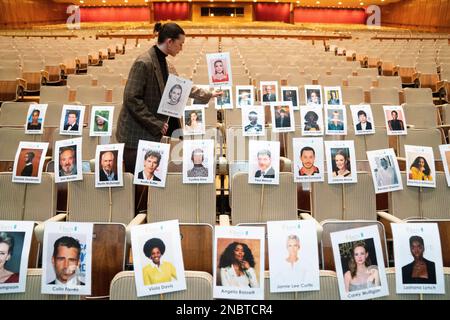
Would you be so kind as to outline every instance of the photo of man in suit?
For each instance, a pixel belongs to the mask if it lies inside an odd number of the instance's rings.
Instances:
[[[258,169],[255,174],[255,178],[269,178],[274,179],[275,177],[275,171],[271,163],[271,154],[270,150],[264,149],[260,150],[257,154],[258,164]]]
[[[411,236],[409,240],[410,250],[414,260],[410,263],[402,267],[402,276],[403,284],[436,284],[436,276],[435,263],[424,258],[423,255],[425,250],[424,247],[424,241],[422,237],[414,235],[416,236]]]
[[[115,156],[113,152],[111,151],[105,151],[100,153],[100,181],[117,181],[118,177],[116,173],[115,173],[113,169],[115,166]]]
[[[78,117],[78,112],[73,110],[69,110],[67,113],[67,120],[65,124],[63,129],[66,131],[77,131],[79,130]]]
[[[244,127],[245,132],[248,133],[257,133],[261,132],[263,128],[261,124],[258,123],[258,116],[257,112],[253,111],[250,111],[248,115],[248,120],[249,118],[250,123]]]
[[[275,120],[275,127],[278,128],[289,128],[291,127],[291,123],[289,111],[284,108],[282,108],[276,113]]]
[[[365,111],[363,110],[359,110],[357,114],[359,122],[356,126],[356,128],[358,131],[367,130],[372,130],[372,126],[371,122],[367,121],[367,115]]]
[[[276,100],[276,94],[272,91],[274,91],[274,89],[272,85],[266,85],[268,86],[263,86],[263,92],[265,92],[263,95],[263,102],[275,102]]]
[[[24,157],[25,163],[25,165],[21,172],[20,176],[32,176],[33,170],[33,160],[35,157],[35,153],[33,152],[27,152]]]
[[[57,285],[70,287],[84,285],[86,283],[81,282],[77,275],[77,270],[80,266],[80,260],[81,246],[78,240],[72,237],[64,236],[55,241],[53,253],[51,260],[56,277],[54,280],[48,283],[50,285]]]

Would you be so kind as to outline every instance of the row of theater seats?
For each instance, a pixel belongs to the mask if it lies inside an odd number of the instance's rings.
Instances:
[[[114,278],[111,283],[109,294],[110,300],[212,300],[212,294],[213,280],[211,275],[205,272],[185,271],[187,290],[159,295],[137,298],[134,275],[133,271],[125,271],[117,274]],[[320,291],[313,291],[286,293],[270,293],[270,276],[267,270],[265,274],[265,300],[338,300],[340,298],[336,273],[332,271],[326,271],[322,270],[320,273]],[[40,288],[42,273],[42,269],[29,269],[27,277],[27,292],[18,294],[10,294],[2,295],[2,300],[77,300],[82,297],[77,296],[55,295],[46,295],[40,294]],[[445,295],[395,294],[395,268],[387,268],[386,271],[390,295],[375,300],[446,300],[450,299],[450,268],[444,268],[445,280]]]

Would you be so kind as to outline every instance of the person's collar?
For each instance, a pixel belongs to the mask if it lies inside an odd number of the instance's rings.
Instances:
[[[106,176],[113,176],[114,172],[112,170],[109,174],[106,170],[102,169]]]
[[[163,258],[161,256],[159,266],[157,265],[150,259],[150,264],[153,268],[157,268],[159,269],[162,265],[164,262]]]
[[[66,283],[64,283],[60,281],[56,277],[55,284],[61,286],[73,287],[78,285],[77,277],[75,273]]]
[[[162,46],[164,45],[157,44],[153,47],[155,47],[155,50],[158,56],[166,57],[169,55],[164,51],[166,51],[164,47]]]

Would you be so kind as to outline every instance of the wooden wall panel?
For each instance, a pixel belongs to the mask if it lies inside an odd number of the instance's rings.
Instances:
[[[69,4],[61,3],[56,3],[50,0],[0,0],[0,28],[7,28],[30,27],[34,25],[45,24],[65,23],[69,15],[65,13]]]
[[[399,2],[387,4],[381,7],[382,13],[381,17],[382,25],[389,26],[397,26],[420,30],[437,31],[450,32],[450,0],[405,0]]]

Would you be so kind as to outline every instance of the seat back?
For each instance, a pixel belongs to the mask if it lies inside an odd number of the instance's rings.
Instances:
[[[83,86],[78,86],[76,90],[76,101],[80,102],[82,104],[87,104],[92,105],[94,104],[106,102],[107,99],[106,96],[107,91],[105,86],[96,86],[98,87],[87,86],[81,85]]]
[[[402,88],[402,84],[401,77],[397,76],[379,76],[377,77],[378,83],[378,87],[381,88],[396,88],[397,90],[401,90]]]
[[[57,101],[61,103],[68,103],[69,101],[69,94],[70,88],[67,86],[42,86],[40,92],[40,103],[47,103],[51,101]]]
[[[95,158],[96,148],[99,143],[100,139],[99,137],[91,136],[89,134],[89,128],[83,128],[82,133],[82,154],[83,160],[89,160]],[[56,141],[60,140],[64,140],[78,136],[61,135],[58,128],[53,128],[48,130],[51,131],[50,140],[49,150],[53,155],[53,148]]]
[[[110,300],[212,300],[212,292],[213,280],[211,274],[199,271],[185,271],[186,285],[187,290],[148,296],[138,298],[136,292],[135,276],[133,271],[124,271],[117,274],[111,282],[110,293]]]
[[[432,90],[429,88],[405,88],[404,91],[405,103],[418,103],[433,104],[433,99]]]
[[[29,108],[30,102],[5,102],[1,105],[0,114],[0,127],[11,126],[24,128],[26,121],[27,113]]]
[[[266,222],[272,220],[295,220],[298,218],[297,213],[297,186],[293,181],[293,174],[289,172],[280,172],[279,185],[264,185],[248,184],[248,173],[238,172],[231,179],[231,188],[232,192],[231,203],[231,218],[233,225],[244,223]]]
[[[77,75],[71,74],[67,76],[67,86],[68,86],[73,89],[76,90],[78,86],[92,86],[93,76],[89,74]]]
[[[124,187],[99,188],[95,188],[95,173],[83,173],[83,180],[70,183],[68,187],[68,206],[69,220],[79,222],[111,222],[127,224],[134,218],[134,204],[135,198],[134,194],[133,175],[129,173],[124,173],[123,176]]]
[[[165,188],[149,188],[148,196],[147,215],[147,221],[150,222],[164,221],[174,219],[178,219],[180,223],[206,223],[212,225],[216,225],[216,190],[214,184],[182,184],[183,177],[181,173],[168,173],[167,175]]]
[[[374,150],[385,149],[389,148],[389,141],[387,136],[386,129],[382,127],[376,127],[375,134],[365,135],[355,135],[353,127],[349,126],[348,129],[346,139],[354,141],[355,148],[355,152],[356,160],[367,160],[367,151]]]
[[[365,102],[364,89],[361,87],[349,87],[343,86],[342,89],[343,103],[346,105],[357,104],[361,104]]]
[[[318,221],[322,221],[328,219],[353,220],[357,219],[372,220],[377,220],[376,205],[376,198],[372,178],[368,172],[358,172],[358,183],[344,184],[339,184],[317,183],[312,184],[311,199],[311,208],[312,216]],[[327,174],[325,174],[325,181],[327,181]]]
[[[432,128],[437,126],[437,110],[432,103],[425,103],[413,104],[407,103],[403,105],[405,116],[407,120],[407,125],[412,125],[415,129],[426,128]]]
[[[41,294],[42,269],[27,269],[26,291],[21,293],[12,293],[2,294],[1,297],[2,300],[80,300],[80,295],[67,295]]]
[[[398,89],[394,88],[371,88],[370,91],[370,99],[371,103],[379,103],[395,105],[399,105],[400,102]]]
[[[399,148],[397,152],[400,157],[405,157],[405,152],[404,145],[409,145],[428,146],[433,148],[435,160],[440,160],[441,156],[439,150],[439,145],[442,144],[442,135],[441,130],[434,128],[429,128],[425,129],[408,129],[407,135],[403,135],[398,137],[399,141]],[[409,122],[408,118],[405,119]]]

